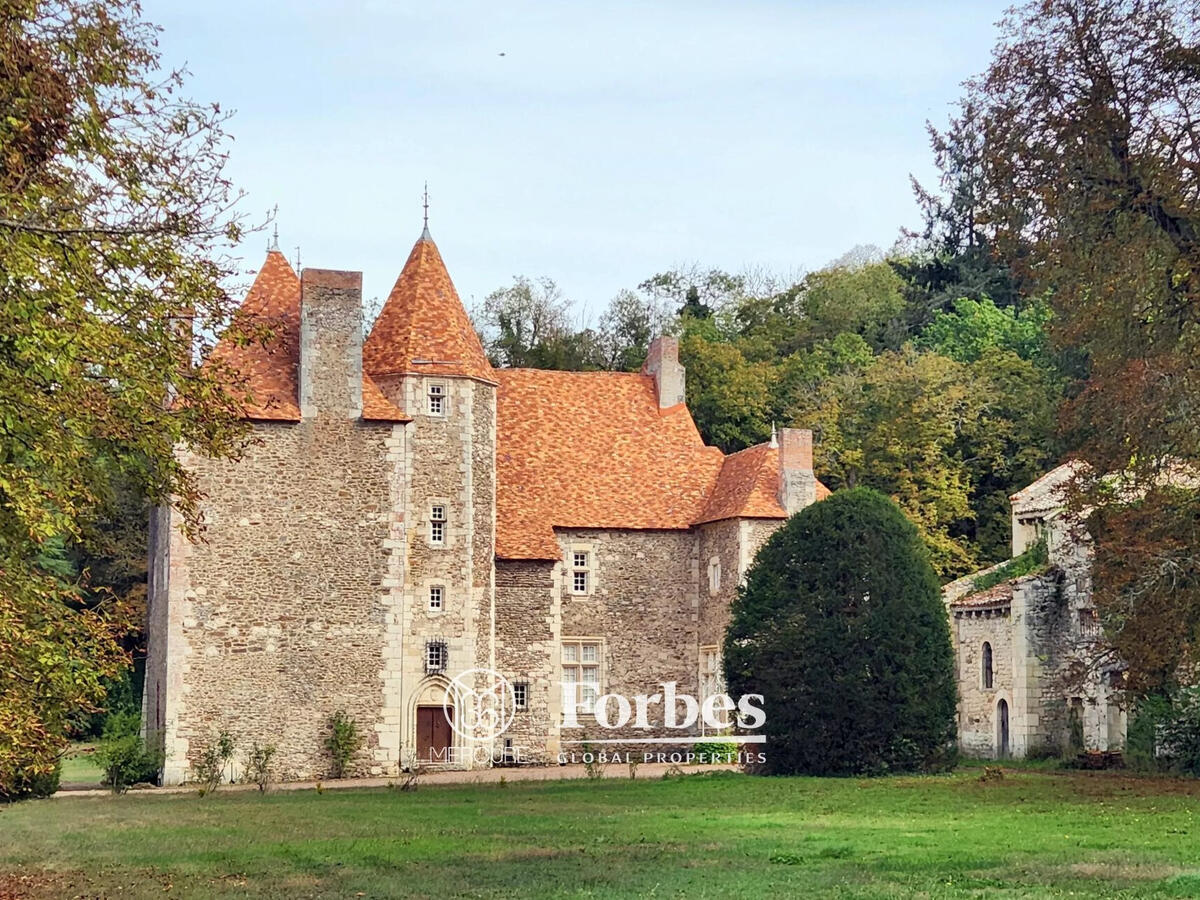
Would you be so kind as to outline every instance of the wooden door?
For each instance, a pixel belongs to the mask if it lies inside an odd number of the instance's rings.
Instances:
[[[419,763],[440,763],[451,762],[452,734],[450,719],[453,711],[440,706],[422,706],[417,708],[417,752]]]

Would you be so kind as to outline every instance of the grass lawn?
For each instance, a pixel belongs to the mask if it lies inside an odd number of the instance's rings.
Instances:
[[[426,787],[415,793],[381,790],[276,792],[42,800],[0,809],[0,896],[288,897],[797,896],[835,897],[1200,896],[1200,783],[1093,773],[1014,772],[999,782],[981,783],[977,768],[949,776],[878,779],[768,779],[734,774],[694,775],[670,780],[546,782]]]
[[[77,743],[72,744],[66,755],[62,757],[60,780],[62,784],[91,784],[99,786],[103,773],[93,757],[94,745],[90,744]]]

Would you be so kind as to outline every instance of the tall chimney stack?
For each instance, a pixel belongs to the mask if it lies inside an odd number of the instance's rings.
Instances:
[[[301,275],[301,311],[299,391],[302,418],[308,419],[318,415],[356,419],[362,416],[362,327],[361,272],[305,268]]]
[[[780,473],[780,486],[779,501],[789,516],[810,505],[816,500],[816,480],[813,468],[813,435],[810,429],[782,428],[779,433]]]
[[[685,402],[685,371],[678,358],[679,343],[675,337],[659,336],[652,341],[645,361],[642,367],[642,374],[654,376],[659,409],[662,410]]]

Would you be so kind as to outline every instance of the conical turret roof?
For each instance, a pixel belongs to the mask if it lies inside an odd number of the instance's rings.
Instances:
[[[413,247],[406,263],[364,345],[363,362],[365,371],[374,377],[408,373],[460,376],[495,382],[495,374],[457,293],[436,245],[426,229]]]

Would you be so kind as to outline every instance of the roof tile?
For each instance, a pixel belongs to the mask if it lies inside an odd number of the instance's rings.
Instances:
[[[435,243],[425,233],[415,245],[364,345],[363,370],[374,376],[407,373],[464,376],[494,382],[495,375],[472,324],[459,298]]]

